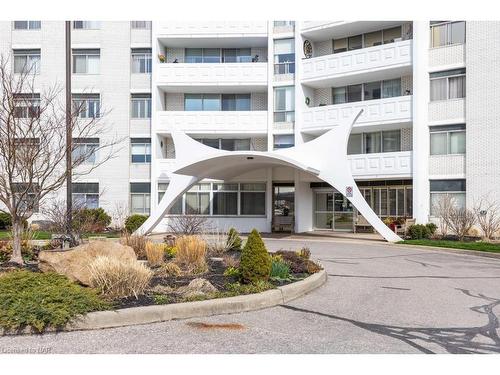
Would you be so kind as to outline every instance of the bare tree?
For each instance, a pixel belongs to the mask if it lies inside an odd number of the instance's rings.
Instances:
[[[447,222],[449,227],[453,233],[457,236],[460,241],[462,241],[472,228],[476,221],[476,217],[475,213],[471,210],[467,208],[463,207],[459,207],[453,206],[450,210],[447,218]]]
[[[168,218],[168,227],[170,231],[176,235],[190,235],[199,234],[205,232],[210,229],[208,220],[205,216],[191,215],[180,215],[178,216],[172,216]]]
[[[439,228],[440,234],[443,238],[447,235],[449,228],[448,221],[449,223],[449,215],[450,211],[453,207],[454,203],[452,197],[446,194],[446,195],[441,196],[433,208],[439,218]]]
[[[125,221],[128,215],[128,209],[126,203],[123,201],[119,201],[114,203],[114,206],[111,214],[112,220],[112,225],[113,229],[118,230],[116,231],[124,229],[125,223]]]
[[[11,261],[20,264],[24,263],[21,256],[21,238],[23,230],[23,222],[32,216],[38,209],[40,202],[63,187],[69,172],[76,178],[88,174],[113,157],[116,151],[115,146],[122,140],[98,137],[104,132],[100,123],[104,115],[104,111],[94,116],[82,116],[85,103],[77,103],[70,111],[70,126],[74,139],[100,138],[100,142],[95,148],[83,149],[73,142],[68,145],[66,139],[67,126],[64,100],[60,101],[62,89],[57,83],[50,87],[36,86],[36,75],[31,73],[31,67],[27,67],[20,74],[14,74],[8,58],[0,56],[0,201],[12,217],[13,251]],[[73,155],[69,170],[66,165],[66,153]],[[88,159],[97,154],[100,156],[94,163],[87,163]]]
[[[474,204],[473,210],[476,216],[477,223],[481,229],[483,233],[483,239],[488,240],[494,239],[496,234],[500,231],[500,201],[492,199],[489,195],[487,195],[477,200]]]

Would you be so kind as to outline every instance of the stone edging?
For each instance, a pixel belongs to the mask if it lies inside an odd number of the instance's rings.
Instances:
[[[70,323],[62,330],[67,331],[100,329],[124,326],[144,324],[180,319],[184,319],[257,310],[286,303],[307,293],[326,283],[327,275],[325,269],[300,281],[260,293],[224,298],[164,305],[156,305],[128,308],[112,311],[103,311],[90,313],[81,318]]]

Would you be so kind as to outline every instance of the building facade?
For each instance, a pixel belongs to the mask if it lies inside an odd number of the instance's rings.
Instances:
[[[182,131],[206,145],[229,151],[249,150],[264,151],[294,146],[311,140],[339,125],[340,121],[361,108],[363,113],[352,130],[347,151],[353,175],[366,200],[380,217],[414,217],[422,224],[435,219],[435,203],[444,195],[451,195],[457,204],[471,207],[482,196],[500,199],[500,162],[495,141],[500,140],[500,111],[496,106],[500,97],[496,82],[500,82],[499,22],[464,21],[345,21],[298,22],[290,21],[152,22],[102,22],[74,21],[72,33],[73,75],[72,81],[74,100],[88,100],[89,116],[98,108],[111,108],[105,120],[111,131],[127,139],[119,155],[73,186],[74,198],[110,211],[121,205],[130,213],[149,213],[156,208],[169,183],[175,164],[175,151],[171,131]],[[170,215],[189,214],[206,216],[223,230],[233,226],[244,232],[256,228],[264,232],[273,231],[273,224],[287,217],[296,231],[327,230],[352,231],[358,215],[346,196],[312,176],[289,167],[276,167],[246,172],[242,166],[241,175],[231,181],[203,181],[192,188],[171,208]],[[14,61],[38,60],[40,82],[64,81],[64,23],[43,21],[1,22],[0,52],[13,56]],[[167,215],[157,231],[166,230],[169,219]]]

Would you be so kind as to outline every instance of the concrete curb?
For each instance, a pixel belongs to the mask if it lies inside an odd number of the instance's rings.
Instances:
[[[283,304],[310,292],[324,284],[328,278],[325,269],[303,280],[261,293],[225,298],[165,305],[157,305],[129,308],[112,311],[92,312],[83,317],[68,324],[62,331],[89,330],[145,324],[180,319],[184,319],[259,310]]]

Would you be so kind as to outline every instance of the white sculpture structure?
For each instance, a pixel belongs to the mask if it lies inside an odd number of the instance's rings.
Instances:
[[[181,196],[195,184],[204,178],[208,178],[228,181],[242,173],[257,169],[275,166],[288,166],[299,169],[312,174],[332,186],[338,191],[345,195],[362,216],[388,241],[394,242],[402,239],[387,227],[369,206],[359,190],[352,175],[349,161],[347,157],[347,143],[353,125],[364,110],[361,110],[350,118],[314,140],[289,148],[272,151],[230,151],[220,150],[201,144],[184,133],[176,131],[171,132],[175,147],[176,157],[176,164],[166,192],[156,209],[135,233],[142,234],[148,234],[160,223],[177,198]]]

